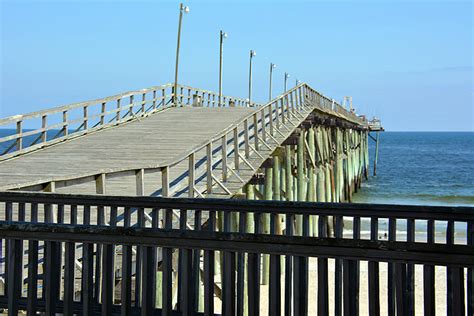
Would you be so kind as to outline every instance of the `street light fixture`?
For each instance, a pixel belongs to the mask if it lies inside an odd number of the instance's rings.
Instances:
[[[289,74],[285,72],[284,77],[284,92],[288,91],[287,90],[287,80],[290,76]]]
[[[272,63],[270,63],[270,74],[269,91],[269,101],[271,101],[272,97],[272,77],[273,69],[276,68],[277,65]]]
[[[249,90],[248,95],[248,106],[251,106],[252,88],[252,58],[256,56],[256,52],[254,50],[250,50],[250,54],[249,69]]]
[[[223,42],[226,37],[227,39],[227,33],[221,30],[220,33],[220,54],[219,73],[219,94],[218,99],[219,97],[218,103],[219,107],[223,105],[221,103],[222,97],[222,80],[223,60]]]
[[[173,105],[177,107],[178,101],[177,95],[178,87],[177,89],[178,83],[178,76],[179,56],[180,45],[181,29],[183,13],[187,14],[188,12],[189,14],[189,8],[188,6],[184,6],[183,3],[180,3],[179,21],[178,25],[177,46],[176,55],[175,74],[175,78],[173,96]]]

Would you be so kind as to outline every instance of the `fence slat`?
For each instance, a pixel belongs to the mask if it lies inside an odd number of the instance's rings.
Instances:
[[[379,263],[375,261],[368,261],[369,271],[369,315],[380,315],[380,296],[379,298],[380,293],[379,280]],[[372,217],[371,220],[371,240],[376,241],[378,240],[378,218]]]
[[[342,259],[335,259],[335,269],[334,278],[335,282],[334,291],[334,314],[337,316],[342,316],[342,308],[343,304],[342,297]],[[343,216],[335,216],[335,225],[334,232],[336,238],[343,238]]]
[[[285,315],[292,315],[292,309],[293,303],[292,305],[293,287],[293,258],[287,254],[285,257],[285,305],[284,307],[285,311]],[[286,214],[286,221],[285,236],[293,236],[293,230],[294,214]]]
[[[269,315],[281,315],[281,255],[270,255],[270,269],[269,292]],[[270,216],[270,234],[276,234],[278,225],[279,215],[272,213]]]
[[[388,262],[387,269],[387,311],[389,316],[395,316],[395,306],[396,308],[395,299],[396,295],[395,288],[395,271],[393,262]],[[396,219],[392,217],[389,218],[388,237],[388,241],[396,241]]]
[[[415,311],[415,292],[414,265],[412,264],[407,264],[406,270],[407,278],[406,284],[407,286],[407,315],[414,315]],[[415,238],[415,223],[414,219],[407,219],[407,242],[414,242]]]
[[[121,315],[131,315],[131,294],[132,262],[132,247],[128,245],[122,245],[122,261],[121,300]],[[124,208],[124,227],[126,228],[130,226],[131,216],[131,211],[129,207]]]
[[[423,280],[424,302],[424,315],[435,315],[435,267],[432,265],[424,265],[423,270]],[[427,225],[427,243],[432,244],[434,243],[434,220],[428,220]]]
[[[208,316],[214,315],[214,275],[215,255],[214,251],[210,250],[205,250],[204,253],[204,314]],[[214,211],[209,211],[208,228],[209,231],[214,231],[215,227],[215,219],[216,215]]]
[[[318,315],[329,315],[328,280],[328,262],[327,258],[318,258]],[[326,216],[320,216],[319,218],[318,227],[319,237],[323,238],[327,237],[327,225],[328,225]]]
[[[89,243],[83,243],[82,265],[82,285],[81,290],[82,310],[84,315],[88,315],[92,313],[93,307],[93,261],[94,257],[93,248],[93,244]],[[90,206],[86,205],[84,206],[83,221],[84,225],[89,225],[91,216],[90,211]]]
[[[73,315],[73,308],[75,284],[75,242],[65,242],[65,256],[64,271],[64,307],[63,311],[65,315]],[[73,225],[77,224],[77,205],[70,205],[70,223]]]
[[[38,285],[38,252],[39,248],[38,245],[38,241],[34,240],[30,240],[28,243],[28,286],[27,307],[27,311],[29,315],[35,314],[37,309]],[[38,220],[38,203],[32,203],[30,210],[30,221],[35,224]]]
[[[235,297],[236,293],[235,288],[235,284],[236,280],[235,275],[235,253],[226,251],[224,253],[224,278],[222,283],[223,295],[223,315],[235,315]],[[231,214],[228,212],[224,212],[224,232],[231,232],[231,227],[230,218]]]

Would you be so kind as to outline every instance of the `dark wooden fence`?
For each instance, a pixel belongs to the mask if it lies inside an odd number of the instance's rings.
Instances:
[[[437,302],[435,295],[439,283],[435,281],[435,266],[447,267],[446,288],[446,313],[450,315],[473,315],[474,208],[351,204],[303,203],[264,201],[61,195],[38,193],[4,192],[0,194],[1,273],[4,281],[0,287],[0,306],[14,316],[22,309],[33,315],[37,312],[73,314],[174,315],[218,314],[231,315],[258,315],[261,309],[270,315],[308,315],[311,305],[316,304],[317,315],[358,315],[360,308],[359,290],[361,283],[368,282],[368,314],[414,315],[415,309],[415,266],[423,265],[423,308],[426,315],[434,315]],[[269,283],[265,298],[261,290],[262,260],[269,256]],[[385,275],[387,287],[386,301],[381,301],[381,279]],[[368,262],[368,279],[361,278],[361,262]],[[262,223],[267,219],[271,223],[269,232],[262,232]],[[311,273],[311,260],[317,260],[317,274]],[[379,266],[387,263],[387,273],[380,273]],[[309,283],[317,282],[317,291],[310,291]],[[300,223],[303,227],[300,236],[295,234]],[[317,232],[310,228],[317,221]]]

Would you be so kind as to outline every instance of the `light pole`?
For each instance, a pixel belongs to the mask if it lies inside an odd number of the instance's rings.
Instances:
[[[249,93],[248,100],[248,106],[251,106],[252,88],[252,58],[256,56],[256,52],[254,50],[250,50],[250,54],[249,69],[249,90],[248,95]]]
[[[284,92],[288,91],[287,90],[287,81],[290,76],[289,74],[285,72],[284,77]]]
[[[220,54],[219,73],[219,98],[218,103],[219,107],[223,105],[221,103],[222,97],[222,80],[223,60],[223,42],[226,37],[227,39],[227,33],[221,30],[220,33]]]
[[[272,63],[270,63],[270,73],[269,90],[269,101],[271,101],[272,97],[272,77],[273,69],[276,68],[277,65]]]
[[[183,12],[187,14],[189,12],[189,8],[188,6],[184,6],[182,2],[180,5],[179,20],[178,28],[177,43],[176,57],[175,72],[175,78],[173,96],[173,102],[174,106],[177,106],[178,99],[177,97],[178,75],[179,55],[180,44],[181,28]]]

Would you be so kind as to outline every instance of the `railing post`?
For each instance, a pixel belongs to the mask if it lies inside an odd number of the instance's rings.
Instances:
[[[253,116],[254,130],[254,134],[255,150],[259,151],[259,143],[258,126],[258,119],[257,114],[256,112]]]
[[[286,107],[286,111],[287,119],[290,119],[290,110],[289,97],[287,93],[284,97],[285,99]]]
[[[83,109],[83,129],[86,130],[88,129],[88,106],[84,106]]]
[[[166,105],[166,91],[164,87],[162,90],[162,107],[165,107]]]
[[[293,90],[290,94],[290,104],[291,112],[294,113],[295,113],[294,97],[293,96],[294,92]]]
[[[221,144],[222,152],[222,178],[223,182],[226,182],[227,180],[228,175],[227,160],[227,134],[224,134],[222,137],[222,146]]]
[[[162,196],[164,197],[168,197],[170,188],[169,185],[169,167],[167,166],[162,168],[161,167],[162,183]]]
[[[284,98],[282,98],[280,99],[281,109],[281,114],[282,124],[285,125],[286,123],[285,109]]]
[[[129,111],[129,116],[133,116],[133,109],[134,97],[132,94],[130,97],[129,109],[128,113]]]
[[[119,123],[120,122],[121,110],[121,99],[117,99],[116,116],[116,123]]]
[[[273,119],[273,112],[272,108],[273,104],[272,102],[268,107],[269,111],[269,119],[270,135],[273,136],[274,136],[274,132]]]
[[[18,151],[22,149],[22,137],[23,139],[22,132],[22,120],[18,121],[17,120],[16,127],[16,135],[17,133],[16,146]]]
[[[96,194],[105,194],[105,180],[106,182],[105,174],[103,173],[100,174],[95,177]]]
[[[239,168],[239,142],[238,127],[236,126],[233,131],[234,145],[234,167],[237,171]]]
[[[250,147],[249,141],[250,143],[249,137],[249,133],[248,118],[246,118],[244,122],[244,143],[245,157],[248,158],[249,158],[250,154],[250,150],[249,145]]]
[[[104,124],[104,120],[106,109],[106,102],[103,102],[101,105],[101,110],[100,121],[100,125],[103,125]]]
[[[276,127],[279,131],[280,129],[280,120],[279,115],[280,117],[279,108],[278,101],[273,101],[275,102],[271,103],[275,105],[275,117]]]
[[[262,136],[263,141],[266,141],[267,137],[266,136],[266,128],[265,112],[265,108],[262,108],[261,112],[260,110],[261,116]]]
[[[195,185],[195,154],[193,153],[191,153],[188,158],[188,186],[189,188],[188,197],[192,198],[194,197]]]
[[[66,110],[64,111],[63,112],[63,132],[64,136],[67,136],[68,134],[68,111]]]
[[[191,90],[189,87],[187,90],[187,105],[190,105],[191,103]]]
[[[301,112],[301,110],[304,104],[304,98],[303,100],[304,91],[305,87],[303,86],[304,87],[300,87],[298,91],[299,95],[299,105],[298,107]]]
[[[183,87],[180,87],[180,103],[183,104]]]
[[[42,142],[46,142],[47,140],[47,133],[46,129],[47,125],[47,115],[43,115],[42,118],[42,129],[41,140]]]
[[[296,89],[298,90],[294,90],[294,101],[295,99],[294,106],[294,112],[299,111],[299,100],[298,95],[301,88]]]
[[[206,151],[207,169],[206,176],[207,174],[207,179],[206,184],[207,192],[208,196],[212,191],[212,181],[213,183],[212,174],[212,166],[213,162],[212,155],[212,142],[210,142],[206,147]]]
[[[144,189],[145,191],[144,178],[144,169],[139,169],[135,171],[136,181],[136,195],[139,196],[144,196],[145,194]]]
[[[145,113],[146,96],[146,93],[143,93],[142,95],[141,110],[142,114]]]
[[[152,107],[154,111],[156,108],[156,99],[157,95],[156,90],[153,90],[153,98]]]

